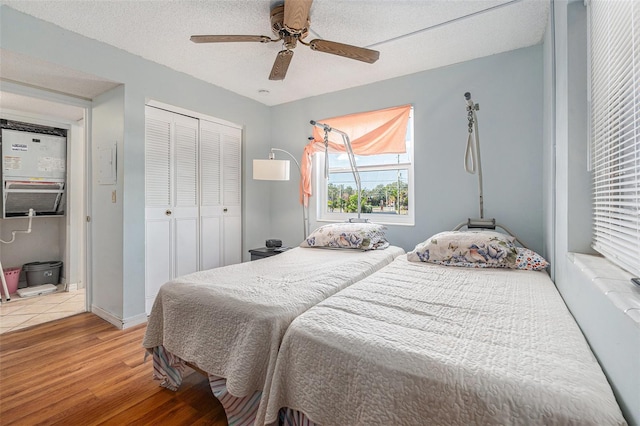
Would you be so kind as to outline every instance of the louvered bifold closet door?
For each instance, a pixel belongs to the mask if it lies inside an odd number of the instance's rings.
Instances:
[[[174,154],[173,158],[175,162],[174,185],[174,196],[175,202],[172,212],[174,222],[175,242],[173,246],[174,251],[175,267],[174,278],[195,272],[199,269],[198,248],[199,238],[198,178],[198,120],[174,113],[175,136],[174,145]]]
[[[172,278],[173,268],[171,258],[172,225],[170,217],[166,216],[165,212],[172,207],[171,175],[173,168],[171,162],[171,149],[172,131],[171,117],[167,112],[147,107],[145,122],[145,296],[146,312],[149,313],[161,285]]]
[[[196,271],[198,267],[198,245],[197,138],[198,120],[152,107],[145,107],[145,280],[146,310],[149,312],[161,285],[177,276]]]
[[[221,184],[222,180],[221,169],[221,126],[215,123],[201,120],[200,125],[200,180],[201,202],[200,212],[201,244],[200,248],[201,258],[201,268],[205,270],[215,268],[223,265],[222,246],[222,215]]]
[[[593,247],[613,262],[635,274],[640,276],[640,1],[593,1],[589,3],[589,23],[591,67],[591,130],[592,148],[591,152],[594,181],[594,238]]]
[[[242,262],[241,238],[241,129],[201,119],[200,124],[200,170],[201,206],[200,211],[201,219],[201,268],[206,269]]]

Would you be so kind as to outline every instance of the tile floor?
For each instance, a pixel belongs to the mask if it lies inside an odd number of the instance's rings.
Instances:
[[[10,302],[0,304],[0,334],[51,321],[83,312],[85,312],[85,289],[66,292],[59,286],[58,292],[45,295],[25,298],[21,298],[17,294],[13,295]]]

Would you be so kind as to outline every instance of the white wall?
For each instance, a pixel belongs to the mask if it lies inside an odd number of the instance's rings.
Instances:
[[[551,74],[550,66],[556,73],[554,102],[545,102],[545,128],[550,130],[551,137],[545,139],[545,152],[555,156],[555,181],[547,182],[545,192],[546,205],[555,207],[555,216],[545,215],[545,247],[554,247],[555,283],[589,343],[609,380],[619,403],[627,420],[631,425],[640,424],[640,327],[605,295],[602,289],[597,286],[593,277],[588,275],[571,261],[570,252],[593,253],[590,244],[592,234],[591,225],[591,177],[587,169],[588,138],[586,130],[588,125],[587,84],[587,61],[586,8],[581,0],[557,0],[552,4],[555,15],[555,49],[545,47],[544,54],[545,68]],[[545,79],[545,93],[552,93],[552,79]],[[550,26],[545,40],[553,39]]]
[[[124,107],[125,101],[124,96],[125,88],[121,85],[93,99],[92,119],[91,151],[93,155],[91,183],[91,206],[89,214],[91,218],[92,263],[90,267],[92,287],[91,295],[91,304],[113,316],[123,319],[124,287],[123,267],[124,261],[123,204],[124,168],[118,160],[116,185],[102,185],[98,183],[98,174],[99,166],[97,154],[99,147],[117,144],[117,151],[121,159],[124,148],[124,132],[125,124]],[[116,202],[112,204],[112,191],[116,191]]]
[[[100,237],[94,244],[104,246],[105,257],[93,255],[105,277],[94,272],[96,280],[93,284],[95,296],[93,303],[124,321],[144,314],[144,105],[147,100],[152,99],[240,124],[244,127],[243,154],[244,167],[243,176],[243,242],[244,258],[248,260],[248,249],[262,244],[270,232],[263,226],[264,206],[269,204],[269,192],[255,186],[250,182],[251,160],[263,156],[268,149],[267,136],[271,129],[269,108],[262,104],[125,52],[114,47],[103,44],[18,12],[6,6],[1,6],[0,23],[0,47],[40,60],[57,64],[105,79],[123,84],[122,111],[116,121],[117,126],[122,125],[121,149],[118,154],[119,174],[118,189],[117,218],[107,217],[94,211],[92,227]],[[110,135],[110,114],[105,114],[104,119],[95,116],[91,123]],[[111,190],[94,193],[94,205],[111,204]],[[94,130],[93,135],[97,137],[103,132]]]
[[[26,263],[40,261],[56,261],[63,260],[64,251],[60,233],[64,227],[65,217],[37,217],[32,220],[32,232],[28,234],[18,233],[13,244],[0,244],[0,257],[3,268],[20,267]],[[9,218],[0,220],[0,239],[6,241],[11,240],[11,230],[27,230],[28,218]],[[21,271],[19,287],[26,286],[26,281],[25,273]]]
[[[543,86],[542,45],[531,47],[312,98],[272,107],[272,121],[271,146],[288,150],[299,158],[312,130],[308,121],[411,103],[414,107],[415,141],[415,200],[416,226],[388,226],[388,235],[391,242],[408,250],[435,233],[452,228],[469,217],[479,217],[477,176],[464,172],[463,161],[467,137],[467,119],[464,92],[471,92],[473,100],[481,105],[478,114],[483,169],[485,217],[493,217],[511,229],[534,250],[542,251],[542,137]],[[287,186],[286,190],[272,191],[271,218],[272,237],[282,238],[285,244],[293,245],[300,242],[299,227],[291,225],[300,222],[297,179],[286,183],[265,182],[260,184],[263,188]],[[322,224],[315,222],[315,213],[311,208],[311,229]]]

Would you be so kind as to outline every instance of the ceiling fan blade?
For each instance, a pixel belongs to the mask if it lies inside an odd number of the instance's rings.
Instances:
[[[246,35],[194,35],[190,37],[191,41],[195,43],[207,43],[230,42],[261,42],[266,43],[272,41],[270,37],[266,36]]]
[[[286,0],[284,7],[284,25],[291,30],[302,30],[307,26],[312,0]]]
[[[290,63],[293,56],[293,51],[289,50],[283,50],[278,53],[270,74],[269,80],[283,80],[285,77]]]
[[[310,49],[332,54],[369,63],[375,63],[379,58],[379,52],[374,50],[340,43],[321,39],[315,39],[309,43]]]

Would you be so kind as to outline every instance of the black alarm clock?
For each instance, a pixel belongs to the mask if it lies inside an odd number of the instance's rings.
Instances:
[[[282,241],[278,239],[267,239],[265,243],[266,247],[269,248],[277,248],[282,246]]]

